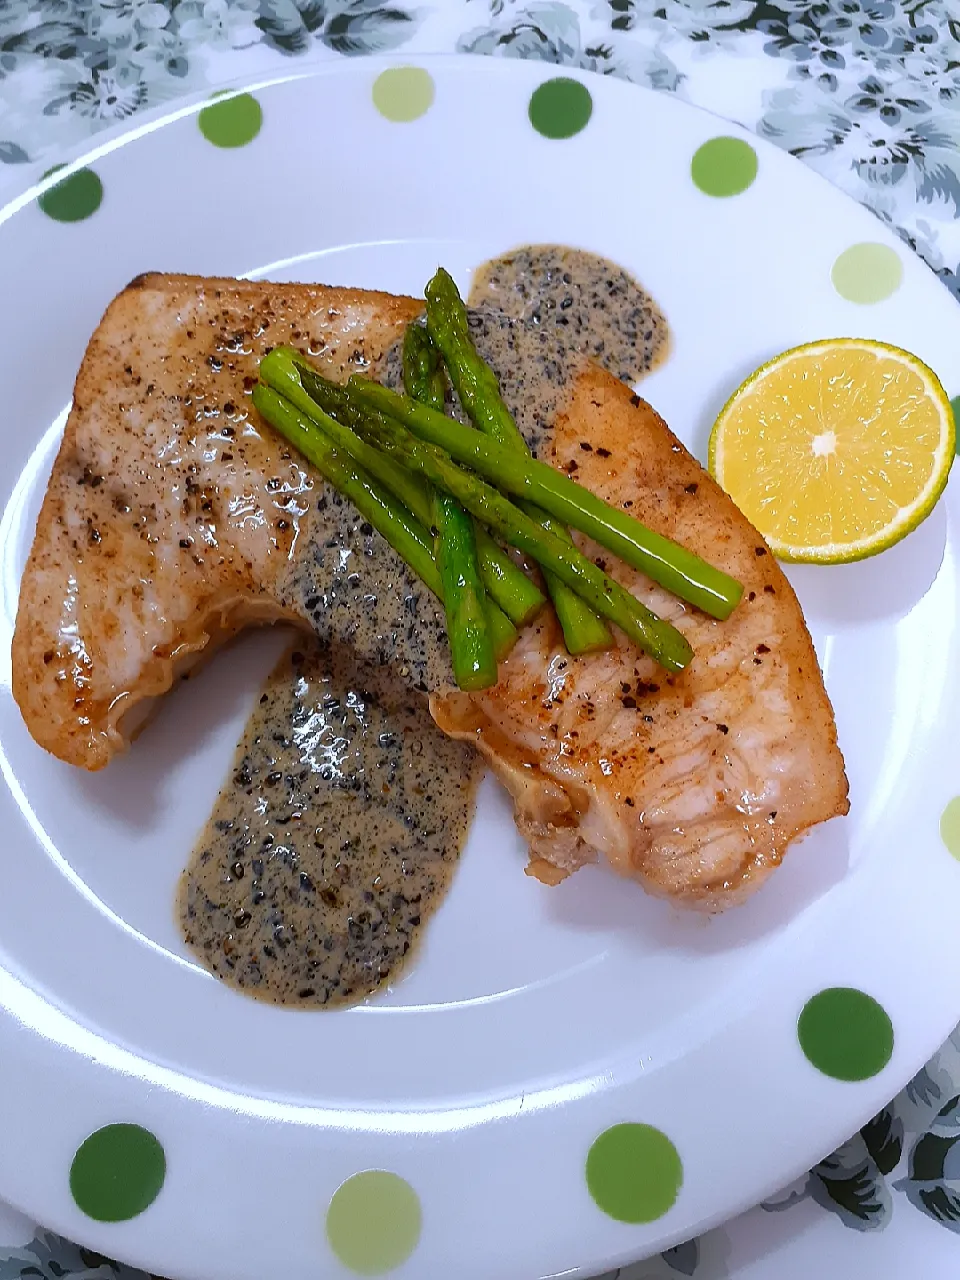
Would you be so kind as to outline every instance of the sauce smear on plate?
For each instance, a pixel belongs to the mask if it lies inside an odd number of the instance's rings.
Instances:
[[[305,645],[285,657],[272,674],[247,725],[231,771],[181,882],[179,911],[186,942],[211,972],[248,994],[277,1003],[303,1006],[335,1006],[360,1000],[398,971],[447,888],[468,830],[481,763],[473,749],[445,737],[432,722],[425,702],[388,668],[362,667],[346,647],[325,651]]]

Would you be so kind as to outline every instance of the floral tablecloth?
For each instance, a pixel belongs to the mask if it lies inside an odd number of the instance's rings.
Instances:
[[[234,84],[291,64],[394,51],[409,55],[449,51],[537,59],[613,75],[677,95],[748,127],[800,158],[892,226],[960,299],[960,0],[585,0],[442,0],[438,2],[351,0],[0,0],[0,199],[15,194],[99,131],[189,93]],[[877,1280],[953,1275],[960,1258],[960,1031],[885,1110],[798,1183],[720,1230],[621,1272],[622,1280],[695,1275],[698,1280],[838,1280],[869,1273]],[[58,1239],[0,1205],[0,1280],[24,1277],[134,1280],[141,1274]],[[278,1272],[283,1273],[282,1241],[277,1244]]]

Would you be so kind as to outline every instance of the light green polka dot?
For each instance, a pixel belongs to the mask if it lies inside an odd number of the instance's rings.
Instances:
[[[529,102],[528,113],[531,124],[543,136],[556,140],[570,138],[583,130],[591,118],[593,107],[592,98],[587,87],[577,80],[569,77],[556,77],[544,82],[534,91]]]
[[[825,1074],[842,1081],[862,1081],[879,1073],[888,1063],[893,1052],[894,1034],[890,1018],[878,1002],[861,991],[851,988],[828,988],[808,1000],[798,1019],[797,1032],[801,1048],[812,1065]]]
[[[246,145],[255,139],[262,127],[263,115],[259,102],[250,94],[244,93],[228,97],[202,109],[197,118],[200,131],[208,141],[221,148],[234,148]]]
[[[943,812],[940,822],[940,834],[945,846],[952,856],[960,860],[960,797],[956,797],[949,802]]]
[[[758,158],[755,150],[747,141],[736,137],[722,136],[711,139],[698,148],[691,161],[691,176],[695,184],[704,194],[720,198],[733,196],[742,193],[754,182],[758,171]]]
[[[874,304],[891,296],[900,286],[903,270],[901,258],[895,250],[881,243],[864,242],[851,246],[838,256],[832,268],[831,277],[836,291],[845,299],[860,304]]]
[[[953,412],[956,429],[956,452],[960,456],[960,396],[956,396],[950,401]]]
[[[332,1197],[326,1216],[326,1233],[331,1248],[344,1265],[361,1275],[377,1275],[396,1268],[409,1258],[416,1248],[421,1232],[421,1206],[416,1192],[404,1179],[391,1172],[372,1170],[358,1173],[343,1183]]]
[[[674,1144],[658,1129],[641,1123],[622,1123],[607,1129],[592,1144],[586,1162],[586,1180],[590,1193],[600,1209],[611,1217],[626,1223],[649,1223],[661,1217],[675,1204],[683,1179],[682,1163]]]
[[[435,86],[432,76],[425,69],[413,66],[402,66],[385,70],[374,81],[372,95],[375,108],[388,120],[400,123],[410,122],[424,115],[432,105],[435,97]]]
[[[128,1220],[143,1212],[156,1198],[164,1184],[166,1165],[163,1147],[152,1133],[135,1124],[111,1124],[94,1132],[81,1144],[72,1162],[69,1178],[70,1189],[76,1203],[83,1212],[97,1221],[116,1222]]]
[[[46,215],[59,222],[74,222],[84,220],[98,210],[103,198],[103,188],[101,180],[92,169],[83,168],[76,171],[38,197],[37,204]],[[57,164],[43,175],[45,179],[66,166]]]

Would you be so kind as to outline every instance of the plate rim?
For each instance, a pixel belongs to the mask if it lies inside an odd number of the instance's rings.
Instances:
[[[376,68],[413,65],[431,67],[435,64],[469,64],[472,71],[481,65],[492,77],[504,75],[528,82],[558,74],[583,81],[592,87],[607,78],[595,72],[516,59],[483,59],[480,54],[410,53],[405,57],[400,54],[369,56],[349,61],[323,61],[282,75],[247,78],[231,83],[228,94],[252,92],[296,82],[324,80],[333,77],[372,76]],[[197,114],[209,100],[209,92],[199,92],[180,99],[175,109],[160,106],[135,118],[136,125],[120,125],[99,135],[95,146],[88,141],[64,152],[74,157],[53,177],[29,184],[0,208],[0,226],[40,195],[72,172],[177,120]],[[639,92],[668,112],[678,109],[721,121],[726,132],[747,138],[761,154],[772,153],[782,158],[784,153],[770,141],[717,114],[666,93],[629,83],[629,93]],[[637,1261],[636,1246],[625,1244],[623,1250],[594,1261],[580,1263],[564,1274],[587,1276],[599,1269]],[[713,1213],[704,1215],[693,1230],[697,1234],[757,1203],[758,1199],[751,1191]],[[136,1232],[117,1233],[116,1228],[88,1221],[91,1229],[83,1234],[97,1247],[112,1255],[121,1236],[130,1235],[132,1247]],[[806,1158],[791,1162],[783,1178],[778,1178],[759,1199],[806,1171],[816,1161]],[[689,1238],[692,1230],[688,1227],[665,1234],[652,1248],[654,1252]],[[858,1106],[854,1112],[862,1124],[875,1113],[878,1091],[865,1086],[864,1093],[875,1100]],[[863,208],[806,165],[804,170],[855,208]],[[914,1064],[914,1073],[940,1045],[955,1024],[956,1015],[945,1032],[931,1045],[921,1061]],[[148,1270],[162,1271],[161,1259],[140,1253]],[[875,235],[880,241],[893,238],[890,230],[878,220]],[[885,1103],[896,1090],[895,1082],[880,1088]],[[820,1153],[826,1154],[851,1133],[847,1129]],[[920,257],[910,250],[910,258],[936,278]],[[73,1239],[78,1234],[73,1221],[62,1230]],[[34,1211],[11,1198],[10,1203],[32,1215]],[[3,994],[5,982],[0,980],[0,1004],[6,1004]],[[194,1272],[199,1278],[213,1273],[199,1268]],[[135,1228],[139,1220],[124,1225]],[[6,1035],[0,1035],[0,1045],[6,1041]],[[6,1022],[6,1008],[0,1016]]]

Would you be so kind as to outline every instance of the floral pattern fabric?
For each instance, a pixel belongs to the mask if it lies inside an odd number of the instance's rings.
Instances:
[[[683,98],[740,123],[801,159],[892,226],[960,299],[960,4],[953,0],[462,0],[376,2],[372,0],[0,0],[0,191],[28,184],[65,155],[142,111],[272,70],[290,59],[326,59],[403,50],[407,53],[452,52],[533,59],[619,77]],[[710,1280],[743,1275],[790,1280],[811,1274],[808,1263],[790,1263],[794,1221],[804,1232],[830,1215],[835,1224],[871,1233],[914,1219],[960,1234],[960,1031],[896,1100],[807,1176],[737,1222],[620,1273],[623,1280],[684,1275]],[[29,1243],[0,1250],[0,1279],[146,1280],[141,1274],[38,1230]],[[936,1264],[891,1262],[889,1272],[870,1254],[875,1277],[944,1273]],[[822,1268],[814,1268],[827,1279],[859,1270]],[[762,1234],[765,1253],[750,1246]]]
[[[686,98],[744,124],[802,159],[894,227],[960,297],[960,8],[951,0],[625,0],[452,0],[431,4],[361,0],[4,0],[0,7],[0,165],[50,164],[67,149],[139,111],[291,58],[352,56],[404,48],[530,58],[611,74]]]

